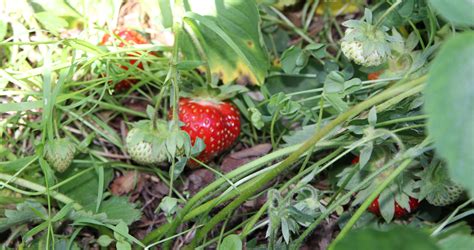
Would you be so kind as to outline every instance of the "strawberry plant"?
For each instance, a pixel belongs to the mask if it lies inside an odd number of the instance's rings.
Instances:
[[[422,0],[329,1],[269,0],[105,1],[61,0],[2,1],[0,11],[0,243],[4,249],[286,249],[473,249],[473,165],[474,89],[473,85],[474,21],[472,1]]]

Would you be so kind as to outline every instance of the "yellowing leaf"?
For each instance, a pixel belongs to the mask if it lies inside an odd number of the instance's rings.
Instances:
[[[333,16],[337,15],[353,13],[359,12],[364,1],[360,0],[321,0],[319,5],[316,10],[317,15],[322,15],[327,12],[330,12],[330,15],[334,15]]]
[[[218,75],[226,85],[235,80],[242,80],[247,81],[253,84],[262,84],[270,64],[263,44],[261,34],[259,28],[260,19],[257,7],[255,1],[241,0],[189,0],[188,2],[192,13],[187,12],[186,17],[193,21],[193,30],[197,35],[203,48],[208,60],[212,74]],[[199,58],[188,36],[187,48],[183,48],[183,52],[188,60],[195,60]]]
[[[297,0],[280,0],[274,4],[272,5],[281,10],[282,9],[286,7],[291,6],[297,3],[299,1]]]

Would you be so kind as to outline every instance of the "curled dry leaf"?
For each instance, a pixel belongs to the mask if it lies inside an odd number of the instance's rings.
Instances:
[[[121,176],[115,179],[112,183],[110,187],[111,193],[118,196],[122,195],[127,194],[135,190],[135,191],[139,191],[143,186],[143,180],[142,176],[135,171],[127,171]]]

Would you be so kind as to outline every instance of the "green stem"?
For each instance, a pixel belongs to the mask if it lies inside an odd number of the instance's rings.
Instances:
[[[34,46],[34,45],[51,44],[58,43],[61,41],[56,41],[50,40],[52,41],[46,41],[28,42],[1,42],[0,45],[1,46],[3,47],[4,46],[23,45]]]
[[[58,123],[57,119],[53,119],[55,118],[52,119],[54,132],[57,139],[60,139],[61,138],[59,132],[58,128],[58,124],[56,123]],[[55,117],[54,114],[57,109],[54,109],[54,107],[52,113],[53,115],[51,116]]]
[[[169,191],[169,197],[172,197],[173,191],[174,178],[175,164],[175,159],[173,156],[170,170],[170,174]]]
[[[378,123],[374,126],[379,127],[390,125],[399,123],[404,122],[408,122],[420,120],[424,120],[428,118],[428,116],[426,115],[418,115],[416,116],[412,116],[395,119],[382,122]]]
[[[278,176],[283,171],[290,166],[303,154],[314,145],[322,138],[331,132],[335,127],[365,110],[381,102],[398,95],[415,87],[423,83],[428,77],[424,76],[402,85],[392,87],[371,98],[364,101],[356,105],[346,112],[341,114],[321,129],[317,131],[300,147],[283,161],[276,167],[258,179],[259,184],[254,187],[242,190],[240,196],[238,197],[224,208],[206,223],[202,229],[196,232],[196,236],[189,246],[192,248],[207,235],[207,233],[211,230],[221,221],[225,218],[227,214],[233,211],[250,197],[262,186]]]
[[[308,174],[316,168],[322,164],[326,164],[313,174],[316,176],[320,173],[324,171],[330,166],[352,151],[356,148],[368,142],[377,139],[382,135],[375,135],[372,137],[365,138],[356,143],[349,142],[348,145],[352,145],[344,150],[343,146],[335,151],[306,169],[300,173],[299,173],[283,185],[280,191],[284,190],[296,180],[297,180]],[[249,223],[253,223],[246,226],[242,231],[241,238],[246,237],[250,232],[253,228],[253,226],[257,221],[259,217],[261,217],[264,211],[260,210],[252,219]],[[328,204],[329,207],[332,203],[331,201]],[[344,198],[340,200],[345,200]],[[328,162],[326,161],[331,160]]]
[[[474,202],[474,198],[472,198],[457,207],[450,215],[450,216],[443,221],[440,226],[435,229],[434,230],[431,234],[431,236],[435,236],[441,232],[443,228],[447,226],[448,224],[453,222],[453,219],[456,214],[463,208],[470,204],[470,203]]]
[[[179,120],[178,114],[179,106],[178,108],[179,102],[179,96],[178,75],[177,66],[179,59],[179,43],[181,35],[182,29],[181,24],[175,23],[173,27],[173,30],[175,34],[175,39],[173,49],[173,56],[172,61],[170,67],[170,78],[172,85],[173,95],[171,100],[173,104],[172,119],[174,124],[172,125],[176,128],[179,128],[178,120]]]
[[[156,129],[156,124],[158,115],[158,110],[160,106],[162,98],[166,89],[168,89],[167,88],[166,84],[164,87],[163,85],[157,97],[157,99],[154,107],[154,111],[152,115],[152,125],[153,129]]]
[[[310,25],[317,8],[319,4],[319,0],[314,0],[312,4],[309,13],[308,11],[309,15],[306,18],[305,23],[304,21],[304,26],[303,31],[307,31]]]
[[[218,238],[217,245],[217,249],[220,249],[220,246],[225,233],[225,229],[230,218],[231,218],[231,214],[229,214],[229,215],[222,226],[221,231]]]
[[[354,166],[349,174],[344,180],[343,182],[332,196],[327,204],[328,206],[332,204],[342,192],[346,187],[347,185],[357,172],[360,171],[358,167]]]
[[[313,39],[306,34],[303,30],[297,27],[283,14],[277,9],[273,7],[270,7],[274,13],[275,13],[282,19],[284,24],[291,28],[306,41],[311,44],[313,44],[314,43]],[[269,18],[270,20],[274,18]],[[277,20],[279,21],[278,18]]]
[[[338,155],[343,151],[343,150],[342,146],[336,150],[322,159],[315,163],[311,166],[302,171],[296,175],[284,184],[283,185],[279,190],[281,192],[288,188],[289,186],[302,178],[308,174],[312,171],[317,167],[323,164],[324,164],[331,159],[332,159]],[[255,215],[254,214],[248,223],[247,223],[243,229],[240,237],[243,239],[254,229],[254,226],[257,222],[259,218],[263,215],[267,208],[269,204],[267,200],[265,203],[259,210]]]
[[[197,216],[205,213],[209,211],[220,204],[229,200],[240,194],[240,189],[245,189],[253,187],[257,184],[255,177],[260,175],[266,172],[275,167],[274,165],[258,171],[254,170],[251,174],[242,178],[231,187],[224,191],[223,191],[221,195],[215,198],[210,200],[205,203],[194,209],[185,216],[184,220],[188,220]],[[324,146],[318,144],[316,149],[321,149],[328,148],[332,147],[330,143]],[[351,143],[343,144],[334,144],[334,146],[345,146]],[[301,173],[308,173],[306,170]],[[300,174],[295,175],[300,177]],[[233,186],[238,186],[238,188]]]
[[[0,188],[1,190],[4,186],[9,184],[11,180],[15,179],[18,176],[27,168],[34,162],[36,162],[38,160],[38,156],[35,156],[20,169],[12,176],[10,180],[6,180],[6,182],[0,184]]]
[[[128,114],[142,118],[147,118],[147,116],[145,113],[137,111],[124,107],[105,102],[103,102],[95,100],[89,100],[89,102],[94,103],[96,103],[103,108],[106,109],[119,112]]]
[[[374,27],[376,29],[381,25],[383,20],[400,4],[402,3],[402,0],[396,0],[398,1],[394,3],[390,8],[386,10],[384,14],[381,16],[377,22]]]
[[[275,140],[274,133],[275,124],[279,114],[280,110],[280,106],[278,106],[275,112],[271,121],[270,132],[270,136],[272,147],[275,150],[277,147]]]
[[[383,111],[393,106],[401,101],[406,98],[414,95],[420,92],[424,89],[425,86],[424,85],[420,85],[411,89],[406,91],[407,92],[402,93],[396,97],[389,100],[381,104],[376,107],[377,112],[381,113]]]
[[[173,96],[171,98],[173,110],[172,108],[173,131],[179,130],[179,118],[178,114],[179,108],[179,87],[178,83],[179,73],[177,69],[177,65],[179,60],[179,43],[181,35],[182,29],[182,24],[174,23],[173,30],[175,34],[175,39],[173,49],[173,56],[172,61],[170,67],[170,79],[172,86],[172,90]],[[169,195],[172,196],[173,192],[174,173],[175,167],[175,157],[173,156],[172,162],[170,170],[170,187],[169,185],[170,190]]]
[[[185,30],[190,37],[198,52],[200,57],[204,61],[206,73],[206,81],[209,86],[212,82],[212,76],[208,58],[201,43],[197,36],[198,33],[199,35],[198,29],[195,24],[192,20],[188,18],[184,18],[183,20],[186,25],[184,27]]]
[[[369,183],[383,172],[390,168],[395,164],[401,160],[405,159],[406,157],[401,156],[398,158],[391,160],[371,174],[365,179],[344,195],[328,207],[326,209],[316,220],[310,224],[291,245],[290,249],[298,249],[298,248],[308,236],[310,234],[311,234],[316,227],[339,206],[348,199],[355,193],[365,186],[369,184]],[[421,146],[416,146],[419,148]],[[425,149],[422,148],[418,150]]]
[[[209,166],[203,162],[192,156],[189,158],[194,161],[200,165],[201,166],[212,172],[217,176],[226,180],[232,188],[237,189],[237,188],[233,182],[226,177],[226,176],[215,169]]]
[[[166,224],[155,230],[151,232],[145,237],[144,242],[149,243],[162,237],[163,233],[167,233],[167,237],[171,237],[184,219],[192,219],[188,217],[185,217],[197,203],[203,202],[205,197],[214,190],[220,187],[228,181],[224,178],[220,178],[205,187],[199,192],[192,197],[181,210],[171,224]],[[254,171],[260,167],[272,161],[295,151],[302,144],[299,144],[278,150],[246,164],[236,169],[225,175],[226,179],[231,179],[242,174],[250,171]]]
[[[0,173],[0,179],[11,182],[17,185],[36,191],[40,193],[47,194],[47,188],[43,186],[18,177],[12,177],[14,176],[8,174]],[[74,203],[73,207],[77,210],[81,210],[82,206],[74,201],[74,200],[63,194],[56,191],[50,191],[49,194],[55,199],[65,204]]]
[[[148,244],[145,249],[154,249],[153,247],[160,244],[171,240],[178,237],[186,234],[195,229],[193,228],[186,230],[182,232],[165,239],[152,243]],[[195,228],[197,228],[201,227],[201,225],[199,225]],[[168,223],[167,225],[169,225]]]

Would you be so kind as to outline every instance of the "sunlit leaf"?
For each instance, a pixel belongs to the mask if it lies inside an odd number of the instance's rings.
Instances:
[[[207,56],[212,73],[220,76],[224,83],[229,83],[234,80],[247,81],[253,84],[262,84],[269,66],[266,52],[262,43],[262,38],[259,28],[260,18],[255,1],[231,0],[221,0],[217,1],[211,0],[188,0],[190,8],[193,13],[188,13],[187,18],[194,20],[193,24],[188,23],[199,38],[201,44]],[[189,48],[183,50],[188,52],[188,56],[190,60],[198,60],[196,53],[189,52]],[[189,43],[188,46],[196,46]]]
[[[352,13],[359,12],[361,6],[364,1],[360,0],[334,0],[330,1],[324,0],[320,0],[320,3],[316,10],[317,15],[322,15],[327,12],[331,15],[335,15],[346,14]]]

